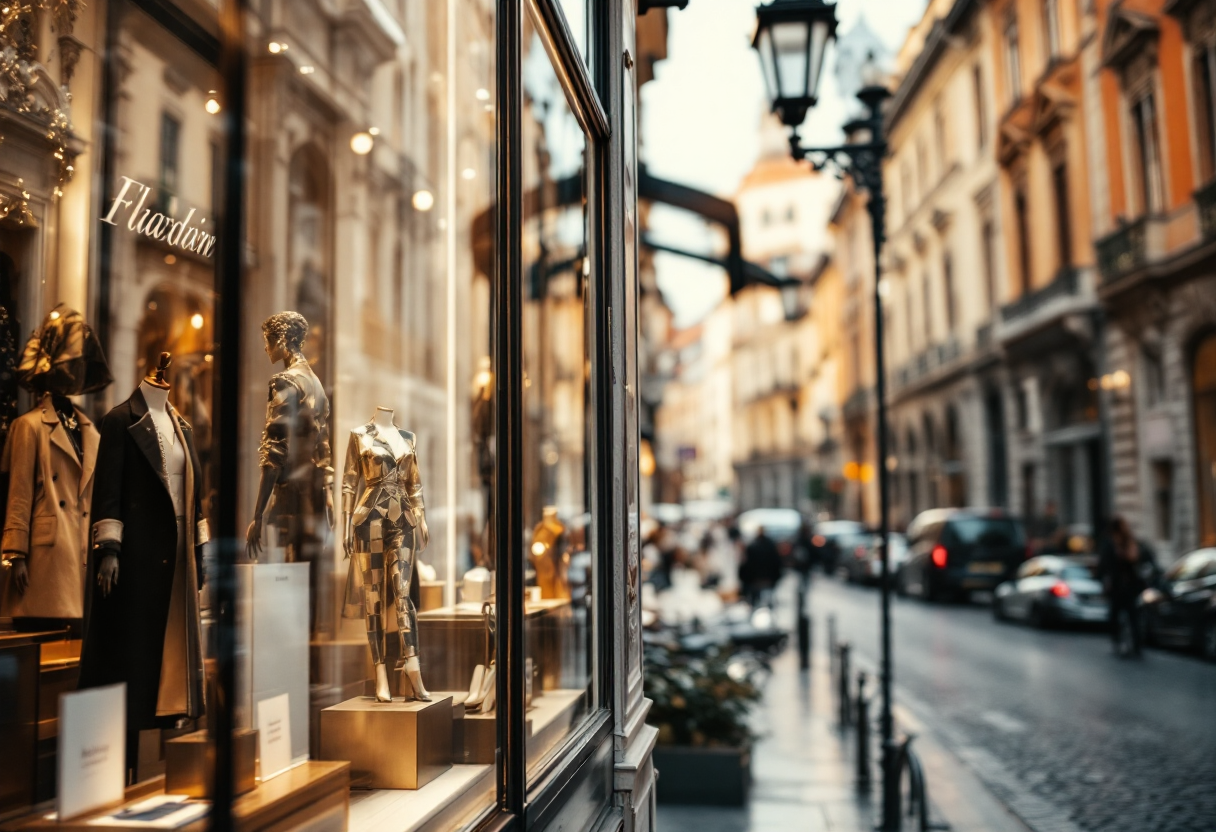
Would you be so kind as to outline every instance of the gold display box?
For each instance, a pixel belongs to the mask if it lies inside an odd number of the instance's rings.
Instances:
[[[320,720],[320,758],[326,760],[350,761],[352,780],[362,786],[375,789],[418,789],[448,770],[452,764],[453,724],[453,702],[451,696],[437,696],[430,702],[394,700],[390,703],[382,703],[368,697],[357,697],[322,710]]]
[[[167,793],[187,795],[196,798],[209,798],[214,778],[215,760],[215,744],[204,729],[171,739],[165,743],[165,789]],[[239,796],[256,788],[257,730],[251,729],[234,729],[232,744],[235,793]]]

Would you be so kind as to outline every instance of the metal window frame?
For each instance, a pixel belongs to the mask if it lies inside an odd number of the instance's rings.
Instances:
[[[622,95],[613,57],[621,53],[617,23],[631,0],[589,0],[588,59],[585,63],[557,0],[498,0],[495,37],[498,164],[496,174],[495,248],[497,273],[491,298],[498,453],[494,490],[498,511],[492,526],[499,575],[496,600],[499,612],[498,665],[509,670],[498,677],[498,719],[497,803],[476,825],[482,831],[541,827],[558,817],[572,789],[568,773],[613,759],[604,746],[613,736],[616,668],[614,558],[620,530],[614,528],[614,476],[622,461],[613,444],[614,424],[620,404],[613,345],[624,322],[610,308],[619,275],[620,243],[610,232],[608,219],[619,206],[619,147],[608,116]],[[526,529],[522,512],[522,372],[523,209],[522,160],[522,39],[525,4],[529,4],[567,98],[587,138],[588,255],[593,262],[587,302],[588,350],[592,361],[591,436],[592,533],[595,544],[596,687],[597,707],[528,785],[524,707],[524,558],[519,550]],[[127,0],[217,69],[224,100],[223,226],[216,260],[217,322],[216,446],[234,446],[239,438],[243,314],[240,301],[244,277],[244,206],[248,60],[243,39],[249,0],[222,0],[218,38],[170,0]],[[218,744],[212,828],[218,832],[234,829],[231,751],[232,703],[235,686],[235,565],[240,541],[236,493],[219,493],[216,508],[216,574],[212,576],[220,690],[209,723]],[[96,295],[99,322],[107,318],[112,242],[102,228]],[[113,65],[106,59],[103,95],[107,124],[113,123]],[[218,455],[219,481],[236,480],[237,455]],[[120,3],[108,8],[108,43],[114,44]],[[112,150],[107,151],[102,174],[113,174]]]

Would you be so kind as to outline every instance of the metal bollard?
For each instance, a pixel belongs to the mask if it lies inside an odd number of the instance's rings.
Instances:
[[[856,780],[856,787],[858,791],[868,792],[872,784],[870,753],[870,727],[868,715],[868,698],[866,694],[866,682],[867,678],[865,672],[858,672],[858,690],[856,702],[857,735]]]
[[[839,699],[839,722],[841,727],[848,727],[851,723],[851,704],[849,679],[850,667],[850,645],[846,642],[842,642],[839,646],[839,689],[838,693]]]
[[[799,577],[798,586],[797,615],[797,639],[800,669],[805,671],[810,669],[811,633],[810,621],[807,610],[806,597],[808,585],[806,573],[802,573]]]
[[[837,646],[836,617],[834,613],[830,613],[827,617],[829,666],[830,674],[834,685],[836,684],[837,662]]]

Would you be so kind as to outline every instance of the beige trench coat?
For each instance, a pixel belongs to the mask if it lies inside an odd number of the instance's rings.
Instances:
[[[81,430],[83,459],[78,458],[48,396],[27,413],[13,422],[0,464],[11,480],[1,548],[6,558],[14,554],[26,554],[30,587],[20,596],[12,580],[7,580],[0,610],[8,617],[82,618],[90,523],[89,515],[100,432],[78,407],[75,411]]]

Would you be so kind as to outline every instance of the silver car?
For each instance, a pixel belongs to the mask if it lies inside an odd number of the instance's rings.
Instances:
[[[1042,628],[1068,623],[1100,623],[1108,620],[1109,608],[1102,586],[1087,566],[1070,557],[1044,555],[1029,559],[1019,567],[1014,578],[997,586],[992,603],[994,617],[1000,620],[1024,620],[1036,627]]]

